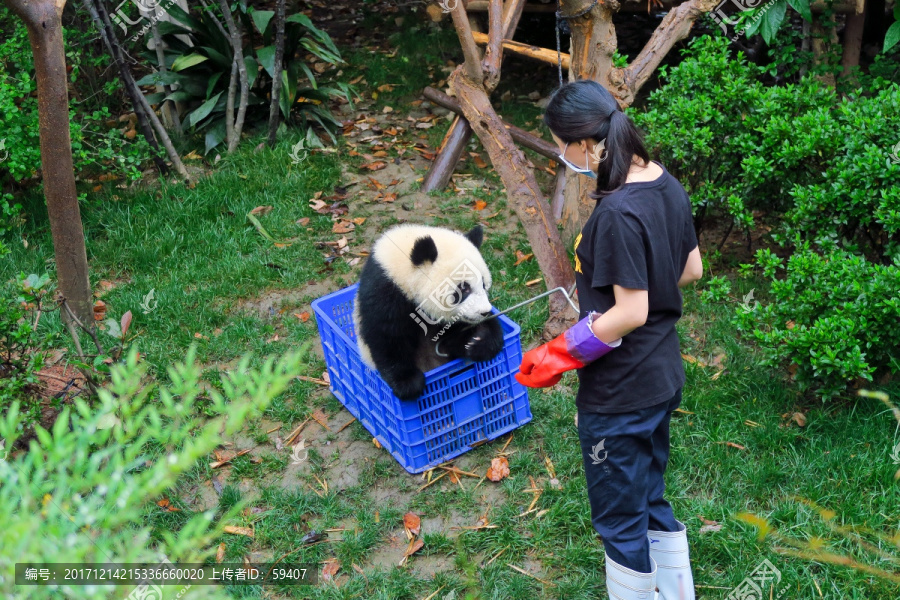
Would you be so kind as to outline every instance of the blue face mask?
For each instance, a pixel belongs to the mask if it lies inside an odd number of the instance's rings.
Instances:
[[[567,143],[562,153],[558,155],[561,161],[568,167],[575,172],[581,174],[586,175],[597,180],[597,174],[590,168],[579,167],[567,160],[564,156],[568,147],[568,143]],[[590,164],[587,151],[585,148],[585,153],[586,165]]]

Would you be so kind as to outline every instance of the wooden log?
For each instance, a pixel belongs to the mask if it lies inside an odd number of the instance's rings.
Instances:
[[[834,4],[833,9],[837,14],[862,14],[861,0],[845,0]],[[626,0],[620,3],[619,13],[648,13],[646,0]],[[533,13],[554,14],[556,9],[555,4],[540,4],[526,3],[523,8],[524,12]],[[488,12],[489,1],[479,1],[468,2],[467,12]],[[809,4],[813,13],[822,13],[826,6],[824,0],[815,0]],[[683,3],[681,0],[661,0],[663,5],[662,11],[670,10]]]
[[[461,126],[459,122],[465,120],[458,110],[457,115],[448,131],[436,156],[429,170],[423,179],[422,190],[427,191],[438,189],[442,189],[447,185],[460,158],[473,133],[471,128],[466,121]]]
[[[566,169],[564,165],[560,165],[558,169],[553,193],[551,197],[551,212],[554,219],[558,222],[561,220],[562,216],[565,197],[564,193],[566,177]]]
[[[518,55],[548,63],[553,65],[557,65],[557,52],[554,50],[543,48],[533,45],[525,44],[511,40],[505,39],[502,42],[503,49]],[[475,40],[476,44],[483,45],[487,44],[489,39],[487,34],[473,32],[473,36]],[[560,57],[563,69],[569,69],[570,58],[568,53],[560,53]]]
[[[557,224],[550,214],[550,208],[523,153],[517,148],[511,134],[494,110],[484,89],[467,78],[465,65],[460,65],[448,76],[448,86],[455,95],[463,113],[480,140],[488,155],[495,170],[505,185],[508,204],[515,212],[523,227],[548,289],[559,287],[570,289],[574,283],[574,272],[565,247],[561,244]],[[571,326],[574,315],[567,302],[557,294],[550,297],[550,316],[542,332],[543,339],[549,341]]]
[[[532,150],[552,160],[559,161],[559,148],[554,144],[516,126],[500,120],[515,142]],[[463,111],[458,101],[452,97],[430,86],[423,91],[423,96],[430,101],[456,113],[462,115]],[[450,147],[449,141],[444,150]]]
[[[448,142],[434,162],[438,165],[441,161],[440,154],[446,152],[452,154],[461,155],[462,148],[471,136],[471,127],[465,118],[454,121],[450,128],[453,135],[449,135]],[[520,19],[525,2],[525,0],[508,0],[504,5],[502,19],[503,33],[500,37],[504,39],[512,37]],[[449,174],[446,180],[441,176],[432,175],[430,170],[423,181],[422,191],[426,193],[438,189],[443,189],[449,179]],[[496,81],[492,78],[484,83],[496,85]],[[455,162],[451,167],[450,176],[455,166]],[[462,128],[462,132],[455,131]],[[496,76],[499,77],[499,68]],[[475,46],[476,52],[479,47]],[[502,44],[499,49],[503,50]],[[502,55],[499,60],[502,61]]]
[[[847,16],[844,34],[842,61],[842,70],[841,77],[845,78],[849,76],[852,68],[859,65],[864,28],[866,16],[864,12]]]

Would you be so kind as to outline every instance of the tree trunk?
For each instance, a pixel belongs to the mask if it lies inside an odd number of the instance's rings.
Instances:
[[[167,128],[175,130],[178,135],[183,135],[183,130],[181,124],[179,113],[173,101],[169,100],[164,100],[160,106],[162,115]],[[156,52],[160,73],[165,74],[167,71],[164,48],[165,47],[155,19],[151,24],[151,28],[155,54]],[[163,92],[168,97],[172,92],[171,86],[166,84],[156,86],[157,92]]]
[[[531,168],[490,104],[489,95],[499,78],[502,41],[510,37],[523,7],[522,0],[509,0],[504,14],[500,14],[501,0],[491,0],[489,7],[490,28],[483,61],[474,39],[463,3],[458,3],[451,14],[465,59],[449,76],[448,84],[470,126],[478,136],[505,186],[508,199],[524,227],[548,288],[562,287],[568,290],[573,287],[574,273],[568,257],[567,248],[591,210],[586,193],[592,180],[586,177],[568,178],[564,203],[554,199],[553,210],[561,210],[571,237],[563,244],[550,205],[538,186]],[[569,21],[572,37],[570,80],[590,77],[608,88],[623,108],[631,104],[638,90],[646,82],[675,43],[687,36],[695,20],[716,6],[718,0],[688,0],[668,13],[641,52],[629,66],[623,69],[613,67],[613,55],[617,46],[612,16],[620,7],[618,0],[560,0],[561,12]],[[549,340],[568,328],[574,318],[564,298],[551,296],[550,305],[551,316],[544,328],[543,339]]]
[[[280,121],[280,97],[282,86],[282,78],[281,74],[283,66],[285,17],[285,0],[276,0],[275,23],[275,39],[274,74],[271,92],[271,99],[269,119],[268,146],[275,147],[277,131]]]
[[[448,142],[439,153],[432,167],[425,175],[421,190],[426,192],[443,189],[449,180],[457,163],[451,161],[453,156],[460,157],[465,145],[471,137],[473,130],[466,119],[454,120],[447,138]],[[513,35],[520,19],[526,0],[506,0],[501,17],[501,24],[503,31],[491,56],[491,65],[488,70],[496,70],[499,79],[499,71],[503,52],[502,40]],[[491,80],[485,83],[485,89],[488,94],[494,89],[489,87]],[[496,16],[489,16],[489,21],[495,22]],[[474,56],[481,56],[476,48]],[[490,39],[484,43],[490,46]],[[475,33],[470,36],[475,39]],[[470,21],[469,31],[472,30]]]
[[[94,318],[84,235],[76,189],[71,144],[66,69],[61,16],[66,0],[5,0],[6,6],[23,20],[26,25],[33,54],[37,83],[41,168],[54,248],[59,293],[66,299],[76,317],[88,328],[94,328]],[[77,338],[72,320],[64,310],[61,318]]]
[[[544,275],[547,288],[564,287],[567,291],[574,285],[574,273],[565,249],[561,244],[555,222],[549,214],[550,207],[542,193],[524,155],[516,146],[509,131],[505,127],[491,105],[486,84],[495,84],[499,77],[500,53],[503,28],[499,13],[500,0],[493,0],[490,37],[483,64],[471,32],[465,10],[460,2],[451,14],[463,49],[465,61],[452,72],[448,79],[448,86],[458,101],[466,120],[478,136],[505,186],[508,199],[525,229],[533,252]],[[550,297],[550,317],[543,331],[543,339],[551,339],[566,329],[575,317],[564,298],[555,295]]]
[[[191,180],[167,132],[153,111],[133,77],[130,68],[125,60],[114,29],[105,6],[102,1],[95,3],[91,0],[84,0],[84,4],[98,27],[102,39],[120,70],[121,79],[132,103],[144,136],[154,149],[158,151],[157,139],[162,145],[172,165],[185,181],[190,184]],[[162,174],[168,174],[168,169],[160,157],[153,156]]]
[[[220,4],[233,48],[234,59],[239,77],[240,91],[240,99],[232,131],[232,136],[228,141],[228,153],[234,152],[240,140],[249,97],[249,82],[243,52],[241,31],[234,20],[227,0],[220,0]],[[232,118],[232,113],[226,115],[227,120]]]
[[[823,16],[819,15],[815,15],[811,26],[812,40],[813,61],[816,66],[825,65],[830,67],[830,61],[829,57],[831,50],[837,42],[835,29],[833,21],[833,15],[827,18],[829,22],[827,24],[823,23]],[[835,88],[835,76],[833,72],[828,72],[815,77],[824,84]]]
[[[843,43],[842,68],[842,77],[845,78],[849,76],[852,68],[858,66],[861,52],[866,14],[865,4],[863,0],[863,10],[859,13],[847,14],[846,19]]]

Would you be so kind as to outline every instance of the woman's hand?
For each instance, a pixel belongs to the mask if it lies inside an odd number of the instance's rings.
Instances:
[[[621,344],[621,338],[608,345],[595,337],[589,324],[599,313],[591,313],[555,339],[525,353],[518,372],[514,376],[521,384],[530,387],[548,387],[558,383],[564,372],[582,367],[604,355]]]

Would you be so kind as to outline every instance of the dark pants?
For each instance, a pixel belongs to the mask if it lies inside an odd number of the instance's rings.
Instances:
[[[578,430],[582,451],[593,527],[601,536],[607,556],[620,565],[644,573],[650,572],[648,529],[660,531],[679,531],[671,506],[664,498],[664,475],[669,455],[669,426],[672,413],[681,404],[682,392],[681,388],[670,400],[648,408],[621,414],[603,414],[578,412]]]

